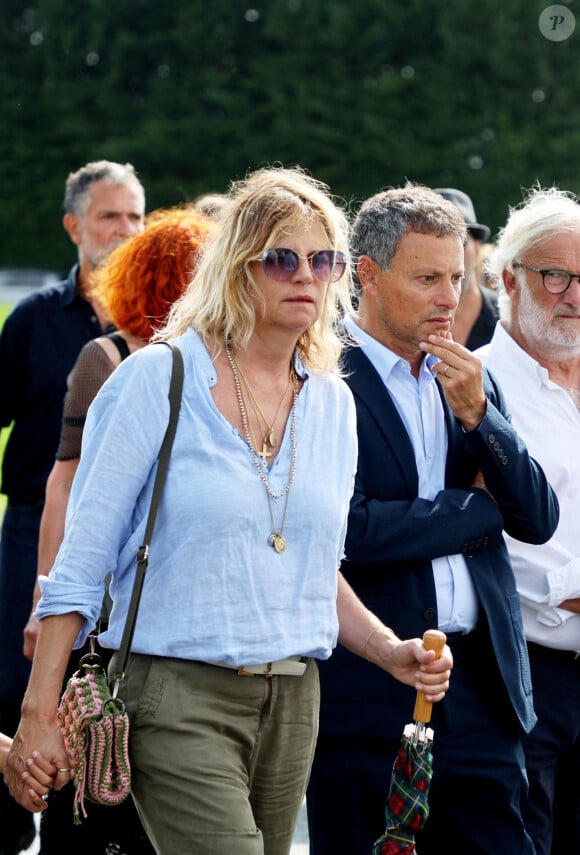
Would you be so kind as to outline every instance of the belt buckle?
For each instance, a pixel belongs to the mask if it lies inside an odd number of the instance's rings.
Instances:
[[[258,672],[246,670],[246,666],[239,666],[237,670],[237,675],[245,677],[251,677],[255,676],[261,672]],[[272,671],[273,663],[269,662],[264,665],[265,670],[261,675],[267,677],[272,677]]]
[[[245,668],[245,666],[239,666],[237,670],[237,674],[240,676],[247,677],[251,677],[255,676],[254,672],[248,671]]]

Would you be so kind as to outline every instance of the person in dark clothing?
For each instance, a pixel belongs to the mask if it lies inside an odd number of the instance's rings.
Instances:
[[[115,246],[144,228],[145,192],[132,166],[97,160],[68,175],[65,192],[63,226],[78,250],[78,260],[64,281],[24,297],[7,318],[0,335],[0,427],[12,426],[3,461],[1,490],[7,497],[0,544],[0,730],[10,736],[14,733],[20,716],[20,707],[29,676],[30,663],[23,654],[23,631],[28,619],[36,574],[39,527],[44,501],[46,481],[53,464],[59,437],[67,378],[83,345],[108,329],[106,314],[90,292],[90,274]],[[35,835],[32,815],[16,804],[2,782],[0,786],[0,855],[14,855],[30,845]]]
[[[453,324],[453,339],[472,351],[490,341],[499,317],[497,297],[493,290],[479,286],[477,269],[482,243],[489,238],[490,230],[488,226],[478,223],[471,198],[462,191],[451,188],[436,188],[435,192],[455,205],[463,216],[467,229],[467,234],[464,250],[465,273],[461,289],[461,293]]]

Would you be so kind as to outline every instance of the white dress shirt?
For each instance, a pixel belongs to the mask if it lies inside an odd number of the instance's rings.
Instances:
[[[580,652],[580,615],[558,607],[563,600],[580,596],[580,413],[566,390],[550,380],[548,372],[513,340],[502,325],[498,322],[492,341],[475,352],[500,382],[514,426],[526,444],[531,455],[539,462],[556,493],[560,504],[560,520],[554,536],[544,545],[527,544],[504,535],[517,579],[527,640],[552,648]]]

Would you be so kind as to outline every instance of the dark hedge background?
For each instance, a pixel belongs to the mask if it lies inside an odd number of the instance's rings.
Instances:
[[[409,178],[432,186],[459,186],[473,196],[479,219],[496,231],[525,189],[537,181],[580,192],[580,25],[566,41],[552,42],[541,34],[537,18],[550,3],[525,0],[319,0],[189,0],[29,0],[3,0],[0,9],[0,265],[66,269],[75,256],[61,225],[63,187],[67,173],[90,160],[104,158],[133,162],[146,186],[149,209],[187,200],[203,192],[225,190],[231,178],[242,176],[249,168],[272,163],[300,163],[355,207],[365,196]],[[578,4],[570,1],[568,8],[578,15]]]

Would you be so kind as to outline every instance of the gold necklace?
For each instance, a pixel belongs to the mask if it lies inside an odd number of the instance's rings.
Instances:
[[[293,399],[290,430],[291,442],[291,457],[289,477],[286,487],[279,493],[274,493],[271,489],[264,467],[266,462],[257,452],[252,441],[242,389],[238,364],[226,338],[224,336],[225,350],[233,375],[243,429],[253,459],[260,478],[265,488],[273,531],[268,538],[268,542],[278,554],[284,553],[287,545],[286,539],[283,535],[286,521],[290,491],[294,483],[296,470],[296,417],[298,386],[293,370],[290,379],[293,391]],[[276,526],[273,510],[272,500],[281,498],[285,496],[285,503],[280,528]]]
[[[277,439],[274,430],[275,425],[287,395],[288,391],[292,384],[293,372],[290,373],[288,383],[271,424],[269,425],[250,385],[238,362],[234,359],[236,368],[247,389],[251,403],[256,414],[262,421],[266,429],[262,442],[262,451],[258,453],[264,461],[271,456],[271,451],[277,444]]]

